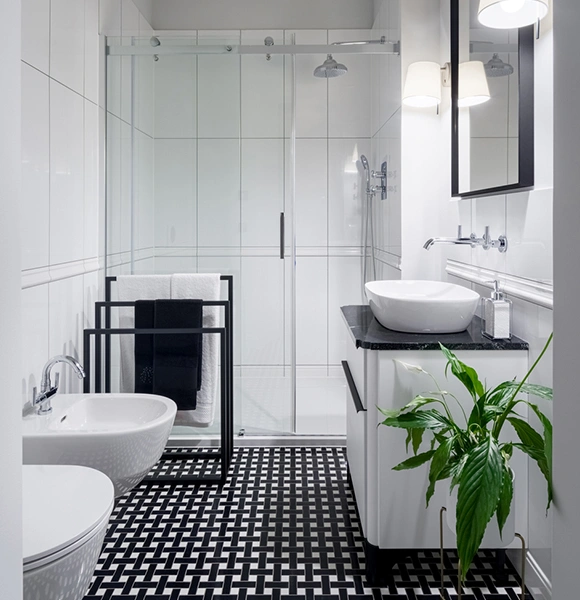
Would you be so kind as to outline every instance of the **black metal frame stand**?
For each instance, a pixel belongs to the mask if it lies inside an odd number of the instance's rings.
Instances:
[[[221,442],[219,452],[165,452],[160,460],[221,460],[221,474],[217,475],[194,476],[190,475],[176,476],[158,475],[146,477],[143,481],[147,483],[175,485],[186,484],[200,485],[225,484],[233,452],[233,275],[223,275],[220,279],[228,282],[228,301],[202,301],[202,307],[223,307],[225,314],[225,326],[213,328],[182,328],[158,329],[111,328],[111,308],[134,307],[136,302],[126,301],[111,301],[111,286],[117,277],[107,277],[105,281],[105,302],[95,302],[95,329],[84,329],[84,364],[86,376],[84,383],[84,392],[89,394],[91,386],[91,336],[95,336],[95,393],[102,393],[103,368],[102,359],[102,336],[105,340],[104,391],[109,394],[111,390],[111,335],[138,335],[187,334],[220,335],[220,409],[221,413],[220,434]],[[105,308],[105,326],[102,326],[102,308]]]

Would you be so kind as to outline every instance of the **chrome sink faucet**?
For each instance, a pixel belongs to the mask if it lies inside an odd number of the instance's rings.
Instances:
[[[486,225],[484,234],[480,239],[473,233],[468,237],[462,237],[462,227],[459,225],[457,238],[448,238],[444,237],[438,238],[430,238],[424,245],[424,249],[429,250],[433,245],[438,244],[465,245],[469,245],[473,248],[480,246],[485,250],[493,249],[497,249],[502,253],[506,253],[508,246],[507,236],[501,236],[496,240],[492,240],[490,233],[490,227]]]
[[[42,372],[40,392],[34,396],[32,404],[36,409],[37,415],[44,415],[49,414],[52,410],[50,399],[57,392],[59,384],[59,374],[57,373],[54,386],[52,386],[51,379],[51,371],[54,366],[59,363],[65,363],[72,367],[80,380],[86,376],[84,370],[80,363],[73,357],[65,355],[58,355],[49,360],[45,365]]]

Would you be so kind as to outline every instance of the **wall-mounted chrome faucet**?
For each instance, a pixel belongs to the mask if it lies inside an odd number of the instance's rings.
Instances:
[[[380,192],[381,200],[387,199],[387,163],[386,161],[381,164],[381,171],[372,171],[371,176],[372,178],[380,180],[380,185],[376,185],[371,187],[372,193]]]
[[[469,245],[473,248],[480,246],[485,250],[498,249],[500,253],[505,253],[508,248],[508,241],[506,236],[501,236],[496,240],[492,240],[490,233],[490,227],[486,225],[483,237],[479,238],[473,233],[468,237],[462,237],[462,227],[459,225],[457,238],[430,238],[424,245],[424,249],[429,250],[433,245],[438,244],[465,245]]]
[[[52,386],[51,379],[51,369],[58,363],[65,363],[72,367],[80,380],[86,376],[84,370],[80,363],[73,357],[64,355],[58,355],[49,360],[45,365],[42,372],[40,393],[35,394],[32,403],[38,415],[42,415],[49,414],[52,410],[50,399],[57,392],[59,384],[59,374],[57,373],[54,386]]]

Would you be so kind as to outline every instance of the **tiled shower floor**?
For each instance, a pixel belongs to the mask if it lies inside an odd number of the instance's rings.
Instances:
[[[99,564],[86,600],[115,598],[161,600],[263,600],[280,598],[318,600],[366,599],[439,600],[439,552],[424,551],[395,568],[387,589],[368,588],[364,576],[364,551],[353,495],[347,480],[344,448],[245,448],[236,449],[227,484],[223,487],[139,486],[118,501],[113,513]],[[463,600],[519,600],[519,584],[514,570],[509,566],[507,583],[495,584],[492,574],[493,553],[482,551],[474,563],[463,596]],[[456,558],[447,552],[446,568],[450,576],[456,572]],[[447,598],[457,597],[448,579]]]

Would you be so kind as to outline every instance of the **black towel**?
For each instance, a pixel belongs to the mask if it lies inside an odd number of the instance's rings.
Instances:
[[[153,379],[154,335],[137,334],[135,337],[134,352],[135,358],[135,393],[153,393]],[[155,300],[138,300],[135,304],[135,329],[154,329]]]
[[[169,397],[175,401],[179,410],[194,410],[196,406],[196,395],[201,386],[202,334],[154,335],[153,366],[153,393]],[[156,300],[154,310],[154,328],[202,328],[202,320],[203,300]]]

